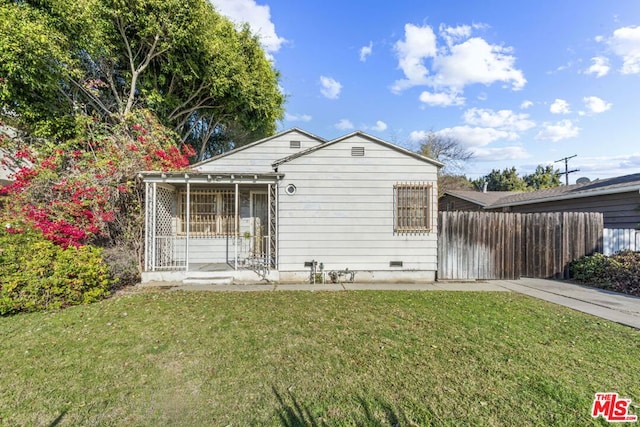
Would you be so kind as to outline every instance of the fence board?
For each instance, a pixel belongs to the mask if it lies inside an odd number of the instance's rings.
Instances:
[[[438,278],[452,280],[461,279],[516,279],[522,276],[548,278],[556,278],[567,277],[569,262],[582,256],[602,250],[603,238],[603,221],[601,213],[536,213],[530,214],[483,212],[439,212],[438,264]]]
[[[632,229],[604,229],[603,238],[603,253],[606,255],[611,255],[623,250],[640,251],[640,231]]]

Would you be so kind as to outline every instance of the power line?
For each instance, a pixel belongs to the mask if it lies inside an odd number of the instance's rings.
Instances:
[[[579,169],[569,170],[568,169],[568,160],[577,157],[577,155],[573,155],[573,156],[566,157],[556,161],[553,163],[556,163],[564,161],[565,165],[565,172],[562,172],[557,175],[565,175],[565,181],[566,185],[569,185],[569,174],[572,173],[579,171]]]

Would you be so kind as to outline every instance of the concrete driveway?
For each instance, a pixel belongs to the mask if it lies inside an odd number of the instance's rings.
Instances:
[[[566,282],[553,280],[523,278],[519,280],[501,281],[493,282],[509,290],[561,305],[602,318],[640,329],[640,298],[632,296]]]

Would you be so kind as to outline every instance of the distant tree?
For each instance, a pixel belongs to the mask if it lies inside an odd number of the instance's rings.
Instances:
[[[451,175],[460,174],[464,169],[464,164],[473,158],[473,153],[464,147],[459,140],[449,137],[445,137],[438,135],[433,132],[429,132],[420,142],[420,146],[419,153],[425,156],[438,161],[445,165],[440,171],[442,175]]]
[[[558,171],[554,170],[552,166],[546,166],[538,165],[534,173],[520,177],[515,167],[506,168],[502,171],[495,169],[488,174],[473,181],[473,185],[481,191],[486,183],[488,191],[532,191],[556,187],[560,185],[560,181]]]
[[[473,190],[474,186],[470,180],[466,176],[462,175],[445,175],[441,174],[438,178],[438,195],[441,196],[447,191],[463,190]]]
[[[473,182],[477,189],[483,189],[486,182],[488,192],[489,191],[527,191],[527,185],[524,179],[519,176],[515,167],[510,168],[506,168],[502,171],[496,169],[492,170],[489,174],[475,180]]]
[[[459,141],[453,138],[440,136],[430,131],[420,143],[419,153],[425,156],[443,163],[444,167],[439,171],[438,178],[438,192],[440,197],[446,190],[463,190],[472,189],[473,185],[462,173],[464,169],[464,164],[473,158],[473,153],[463,147]]]
[[[539,190],[557,187],[561,185],[559,174],[559,170],[555,169],[550,165],[544,166],[538,165],[534,173],[524,176],[523,178],[528,188],[534,190]]]

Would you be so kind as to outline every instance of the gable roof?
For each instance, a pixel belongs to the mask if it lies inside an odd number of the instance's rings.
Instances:
[[[561,186],[549,189],[527,192],[488,192],[484,193],[472,191],[446,191],[445,193],[477,204],[489,209],[532,204],[580,198],[636,191],[640,191],[640,173],[593,181],[586,183]]]
[[[324,143],[296,153],[278,160],[272,164],[274,168],[282,164],[324,148],[338,143],[355,136],[359,136],[381,145],[422,161],[433,165],[439,168],[444,166],[444,164],[432,159],[390,143],[360,131],[356,131],[351,133]]]
[[[318,141],[320,145],[325,144],[327,140],[323,138],[310,133],[301,129],[294,127],[276,134],[245,145],[241,146],[229,151],[210,158],[194,164],[189,167],[191,168],[195,168],[207,163],[215,161],[219,159],[236,153],[266,142],[283,136],[289,133],[297,132],[302,134],[310,138]]]
[[[470,190],[452,190],[450,191],[445,191],[444,194],[453,196],[466,201],[485,207],[497,202],[501,199],[513,195],[517,194],[520,192],[506,191],[489,191],[485,192]]]

